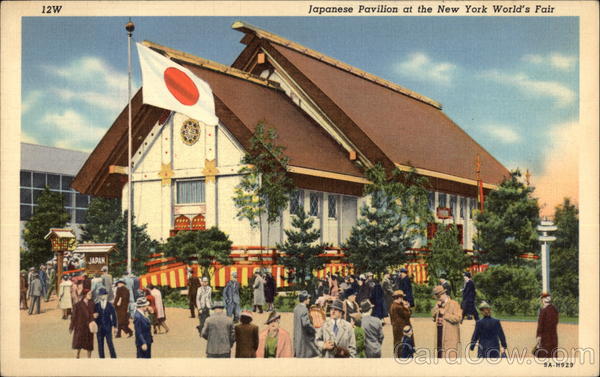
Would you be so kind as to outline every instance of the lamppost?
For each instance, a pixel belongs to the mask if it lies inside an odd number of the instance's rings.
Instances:
[[[550,249],[550,243],[556,240],[556,237],[548,235],[549,232],[557,231],[557,228],[551,220],[543,219],[537,229],[539,231],[543,233],[537,238],[541,243],[541,252],[542,274],[542,283],[543,287],[542,291],[545,292],[550,293],[550,257],[549,253]]]

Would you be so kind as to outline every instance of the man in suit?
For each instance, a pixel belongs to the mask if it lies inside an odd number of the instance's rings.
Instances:
[[[223,291],[223,297],[225,302],[226,308],[227,316],[232,317],[235,324],[240,321],[240,297],[239,293],[240,285],[237,279],[237,272],[233,271],[231,274],[231,279],[227,283]]]
[[[97,293],[98,297],[98,301],[95,305],[95,312],[99,314],[95,321],[98,326],[97,338],[98,344],[98,352],[100,358],[105,358],[104,347],[104,341],[106,340],[111,358],[116,358],[116,354],[113,343],[112,337],[112,333],[117,331],[117,320],[116,311],[113,305],[108,301],[108,292],[104,287],[100,287]]]
[[[470,345],[470,350],[473,350],[476,344],[479,343],[478,352],[478,358],[498,358],[505,353],[507,346],[506,340],[500,321],[491,317],[491,308],[486,302],[482,302],[479,308],[484,316],[481,320],[477,321]]]
[[[40,314],[40,299],[43,293],[42,282],[41,284],[40,278],[37,272],[32,273],[32,280],[30,286],[29,284],[29,289],[28,294],[31,299],[28,313],[30,316],[33,312],[35,305],[36,314]]]
[[[46,272],[46,267],[45,265],[41,265],[39,271],[39,279],[42,286],[42,296],[46,296],[46,294],[48,290],[48,276]]]
[[[307,305],[309,304],[311,297],[306,290],[299,293],[299,302],[294,309],[294,332],[293,336],[294,348],[294,357],[299,358],[310,358],[318,356],[319,352],[315,343],[316,330],[311,321]]]
[[[231,349],[235,341],[235,332],[232,319],[226,316],[223,310],[225,304],[221,301],[216,301],[213,305],[213,314],[207,318],[202,329],[201,336],[207,340],[207,344],[206,348],[207,358],[230,358],[231,354]]]
[[[406,268],[401,268],[400,271],[398,283],[399,288],[398,289],[403,291],[404,295],[404,299],[410,304],[410,307],[415,307],[413,295],[412,290],[412,284],[410,279],[408,275],[408,272]]]
[[[209,281],[207,277],[203,277],[201,281],[201,286],[197,289],[196,298],[196,306],[198,311],[199,323],[198,330],[201,332],[204,326],[206,319],[209,318],[212,298],[212,288],[208,285]]]
[[[373,306],[368,300],[364,300],[360,305],[361,317],[362,315],[361,323],[365,336],[365,354],[367,358],[381,358],[381,348],[384,337],[382,323],[380,319],[371,315]]]
[[[317,331],[316,340],[316,344],[321,353],[321,357],[328,358],[352,358],[356,356],[356,343],[354,331],[351,324],[343,319],[344,310],[342,301],[336,300],[332,305],[330,311],[330,317],[325,322]]]
[[[56,286],[56,271],[53,263],[51,262],[47,262],[46,272],[47,276],[47,290],[45,296],[45,302],[48,302],[51,295],[54,290],[55,290]]]
[[[108,273],[108,268],[107,266],[103,266],[101,270],[102,272],[102,285],[104,286],[108,293],[108,301],[112,304],[114,299],[113,286],[113,279],[112,275]]]
[[[146,314],[149,304],[148,300],[142,296],[136,300],[136,310],[134,314],[135,343],[136,347],[136,358],[151,358],[151,347],[153,342],[153,338],[151,332],[151,323]]]
[[[196,302],[196,297],[198,289],[200,286],[200,281],[198,277],[193,275],[193,270],[190,266],[187,269],[188,276],[187,274],[188,280],[188,303],[190,311],[190,318],[195,318],[195,313],[197,309]]]
[[[470,272],[464,272],[464,277],[465,283],[462,294],[462,298],[461,307],[463,312],[462,315],[461,324],[465,316],[467,316],[467,319],[471,319],[472,314],[476,322],[480,319],[477,311],[475,307],[475,297],[476,295],[474,282],[471,280],[471,276]]]

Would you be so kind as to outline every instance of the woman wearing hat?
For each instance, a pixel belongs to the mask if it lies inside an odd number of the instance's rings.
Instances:
[[[148,300],[144,297],[141,297],[136,300],[136,310],[134,314],[135,343],[136,347],[136,358],[151,358],[151,346],[153,342],[153,338],[151,332],[151,323],[146,314],[149,304]]]
[[[346,292],[346,298],[343,303],[344,305],[344,313],[345,311],[344,319],[349,322],[352,314],[359,312],[359,305],[356,301],[356,297],[357,293],[354,289],[350,288]]]
[[[235,326],[235,339],[236,349],[235,358],[256,358],[256,352],[259,345],[258,326],[251,323],[253,319],[252,313],[245,309],[240,316],[240,323]]]
[[[280,327],[280,314],[274,311],[272,311],[265,323],[268,327],[259,334],[258,348],[256,352],[256,358],[287,358],[293,356],[292,349],[292,344],[290,336],[288,332]]]
[[[405,326],[410,325],[411,310],[409,302],[404,299],[405,295],[402,290],[395,290],[392,295],[393,301],[390,307],[389,313],[393,331],[393,337],[394,353],[397,357],[399,355],[402,339],[404,335],[403,330]]]
[[[125,285],[125,281],[122,279],[118,279],[116,282],[117,288],[114,301],[114,305],[117,313],[118,326],[118,330],[115,338],[121,338],[121,331],[125,332],[129,337],[133,336],[133,331],[129,327],[129,316],[128,311],[130,299],[130,293],[129,289]]]
[[[153,328],[154,335],[158,333],[158,322],[156,316],[156,310],[155,299],[153,295],[151,293],[150,289],[146,288],[143,291],[143,296],[148,300],[149,306],[147,312],[146,312]]]
[[[58,293],[58,305],[61,310],[62,308],[63,314],[62,319],[65,320],[71,313],[72,305],[71,290],[73,283],[69,279],[68,275],[63,275],[62,280],[59,286]]]
[[[552,299],[549,293],[543,292],[540,297],[541,299],[542,308],[539,313],[536,335],[536,343],[535,356],[543,358],[552,357],[556,357],[558,346],[557,327],[559,320],[559,313],[555,306],[552,303]]]
[[[76,358],[80,358],[81,349],[86,349],[89,358],[91,358],[91,354],[93,349],[94,339],[93,333],[90,330],[90,322],[95,324],[94,319],[98,316],[94,312],[94,304],[92,300],[92,294],[90,290],[84,288],[83,293],[83,299],[76,304],[73,309],[73,314],[71,318],[71,322],[69,328],[69,332],[73,333],[72,344],[72,348],[76,350]]]

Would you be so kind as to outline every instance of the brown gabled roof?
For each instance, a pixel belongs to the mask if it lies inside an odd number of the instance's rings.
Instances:
[[[242,71],[145,41],[146,45],[165,54],[172,59],[183,65],[210,85],[215,99],[215,110],[221,122],[243,147],[248,147],[249,140],[258,122],[263,122],[268,126],[276,129],[279,136],[278,143],[286,148],[285,153],[290,158],[289,165],[294,168],[293,174],[298,175],[297,171],[318,172],[321,182],[328,182],[337,175],[349,176],[353,190],[341,190],[345,193],[354,193],[357,182],[362,180],[362,172],[349,158],[347,152],[339,145],[317,124],[298,107],[273,83]],[[116,197],[120,196],[123,184],[121,176],[108,173],[108,166],[115,165],[126,166],[127,120],[127,108],[125,108],[107,132],[75,178],[72,187],[83,193],[101,196]],[[165,110],[142,104],[142,94],[140,90],[133,99],[132,106],[133,118],[134,152]]]
[[[256,54],[249,51],[260,49],[282,67],[286,72],[360,149],[373,161],[382,161],[387,164],[411,165],[428,175],[444,180],[452,180],[473,185],[476,181],[475,164],[478,154],[481,161],[481,178],[486,183],[499,184],[509,171],[443,113],[436,104],[414,93],[384,85],[370,75],[362,75],[354,68],[295,43],[247,24],[235,23],[233,27],[247,34],[242,41],[248,45],[232,65],[238,68],[249,67],[249,61]]]

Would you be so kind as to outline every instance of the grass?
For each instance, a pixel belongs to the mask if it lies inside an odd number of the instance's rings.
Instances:
[[[505,321],[510,321],[537,322],[537,316],[524,315],[493,314],[493,317]],[[565,316],[561,315],[559,319],[559,323],[578,324],[578,317]],[[431,317],[431,313],[421,312],[413,313],[412,316],[414,318],[427,318]]]

